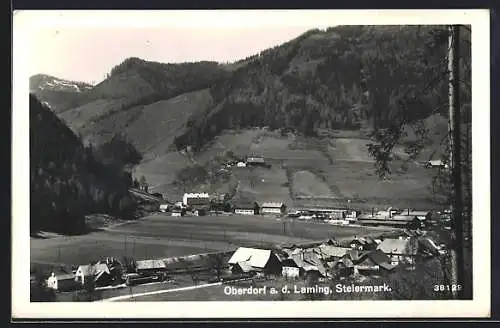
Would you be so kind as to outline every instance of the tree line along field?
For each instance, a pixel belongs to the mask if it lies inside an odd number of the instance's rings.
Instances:
[[[173,217],[158,214],[150,216],[104,230],[90,233],[86,235],[67,237],[56,237],[45,239],[31,238],[30,256],[32,264],[64,264],[69,265],[84,264],[108,257],[115,257],[119,259],[126,256],[142,259],[164,258],[219,251],[227,251],[234,250],[241,246],[254,246],[267,247],[314,242],[334,237],[338,239],[355,235],[378,234],[392,229],[360,227],[346,227],[334,226],[321,223],[286,220],[257,216],[245,216],[235,215],[229,216]]]

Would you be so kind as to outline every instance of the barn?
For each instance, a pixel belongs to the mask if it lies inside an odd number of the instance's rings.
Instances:
[[[267,202],[262,204],[261,209],[261,214],[270,214],[281,215],[285,213],[286,211],[286,206],[284,203],[280,202]]]
[[[234,212],[235,214],[248,215],[255,215],[259,213],[259,207],[258,203],[254,202],[253,202],[239,201],[241,202],[236,202],[234,205]]]
[[[231,266],[232,273],[253,272],[260,272],[274,274],[281,273],[282,268],[281,263],[276,255],[270,250],[241,247],[237,249],[228,262]]]

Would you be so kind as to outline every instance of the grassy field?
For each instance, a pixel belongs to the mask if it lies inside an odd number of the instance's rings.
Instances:
[[[215,251],[224,251],[233,250],[240,246],[254,246],[259,245],[267,247],[281,244],[304,243],[313,241],[324,240],[333,236],[338,239],[355,235],[378,234],[384,231],[379,228],[334,226],[321,223],[306,222],[291,220],[281,220],[259,216],[217,216],[195,217],[172,217],[158,214],[103,230],[80,236],[64,237],[56,237],[44,239],[31,238],[30,257],[32,263],[65,264],[84,264],[110,256],[121,259],[124,255],[131,256],[137,259],[158,258],[163,258]]]
[[[208,190],[219,191],[231,190],[230,185],[238,185],[237,195],[261,202],[268,201],[281,201],[293,206],[315,205],[319,202],[325,206],[345,206],[348,200],[361,209],[367,208],[410,207],[421,209],[433,208],[437,206],[431,194],[431,183],[435,170],[426,169],[414,162],[407,162],[407,171],[402,169],[403,160],[396,158],[391,164],[392,173],[389,179],[382,180],[376,175],[373,160],[369,155],[367,145],[370,141],[359,132],[348,133],[332,131],[323,131],[320,138],[307,138],[292,135],[282,136],[277,132],[258,128],[239,131],[227,131],[208,144],[192,159],[187,155],[176,152],[169,152],[142,163],[136,168],[135,176],[145,175],[153,191],[165,193],[169,199],[180,198],[181,192],[172,185],[180,169],[195,163],[208,166],[216,156],[224,156],[228,150],[240,156],[261,155],[273,167],[269,170],[264,169],[232,168],[232,176],[225,182],[215,184]],[[401,145],[397,150],[399,158],[403,157]],[[433,151],[434,147],[426,147],[426,154]],[[192,186],[190,191],[197,192],[197,186]],[[198,187],[207,190],[207,183]]]
[[[308,171],[299,171],[294,174],[293,178],[293,182],[294,196],[304,198],[336,198],[336,195],[331,191],[330,187],[326,184],[314,174]]]

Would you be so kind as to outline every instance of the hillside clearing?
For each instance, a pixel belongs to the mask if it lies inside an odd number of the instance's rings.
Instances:
[[[294,173],[293,178],[293,192],[295,197],[300,198],[330,198],[334,199],[336,197],[327,185],[315,175],[311,172],[302,170]]]

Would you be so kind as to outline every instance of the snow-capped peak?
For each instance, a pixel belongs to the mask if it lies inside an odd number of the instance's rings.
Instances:
[[[34,90],[38,89],[39,90],[62,91],[72,92],[76,92],[78,93],[92,89],[92,85],[82,82],[75,82],[57,78],[51,76],[43,75],[35,75],[30,80],[30,89]]]

